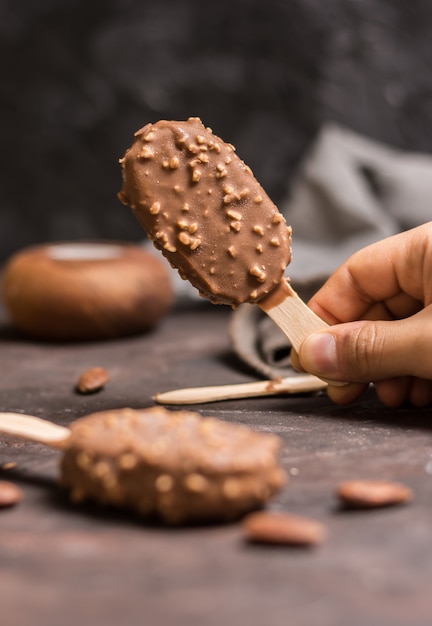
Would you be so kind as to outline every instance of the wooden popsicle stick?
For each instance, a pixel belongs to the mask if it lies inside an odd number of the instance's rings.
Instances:
[[[298,352],[303,341],[312,333],[321,331],[329,328],[329,325],[312,311],[298,295],[291,286],[288,280],[286,279],[281,282],[279,287],[266,298],[258,303],[261,309],[271,318],[287,337],[296,352]],[[330,385],[342,386],[349,383],[322,379]]]
[[[0,412],[0,432],[7,434],[13,435],[36,442],[45,444],[52,447],[61,448],[63,444],[70,434],[69,429],[40,418],[33,416],[24,414],[9,412]]]
[[[264,396],[282,394],[291,394],[313,392],[325,389],[327,385],[324,381],[314,376],[307,374],[302,375],[297,375],[279,379],[271,380],[255,381],[246,383],[178,389],[156,394],[153,399],[157,402],[163,404],[192,404],[213,402],[222,400]]]
[[[271,317],[288,338],[294,349],[298,352],[302,343],[307,336],[312,333],[327,329],[329,325],[315,314],[296,293],[287,280],[283,280],[278,288],[266,298],[258,303],[261,309],[270,317]]]

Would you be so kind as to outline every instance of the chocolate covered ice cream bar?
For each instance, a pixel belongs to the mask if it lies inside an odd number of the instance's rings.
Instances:
[[[138,220],[156,246],[179,272],[182,278],[187,279],[197,288],[200,294],[214,303],[236,306],[246,302],[258,304],[276,323],[286,335],[295,349],[299,350],[302,342],[309,334],[327,328],[327,324],[311,311],[292,288],[285,276],[286,269],[291,260],[291,230],[282,215],[255,178],[251,170],[236,154],[233,146],[219,138],[195,116],[185,121],[162,121],[147,125],[135,133],[135,140],[122,159],[123,187],[119,194],[120,200],[131,207]]]
[[[123,187],[119,195],[120,200],[131,207],[138,220],[158,248],[183,278],[187,279],[199,290],[200,294],[213,302],[235,306],[244,302],[258,302],[274,290],[280,283],[291,257],[291,230],[282,215],[255,178],[251,170],[237,155],[233,146],[218,137],[197,118],[190,118],[186,121],[162,121],[147,125],[136,133],[134,143],[121,160],[123,175]]]
[[[285,485],[286,475],[278,460],[282,440],[274,434],[257,432],[246,426],[227,422],[190,411],[169,411],[160,407],[138,410],[126,408],[97,412],[76,420],[67,428],[33,416],[11,413],[0,413],[0,431],[49,445],[62,451],[60,480],[75,502],[90,500],[103,504],[128,509],[145,518],[155,518],[169,524],[192,522],[231,520],[262,506]]]

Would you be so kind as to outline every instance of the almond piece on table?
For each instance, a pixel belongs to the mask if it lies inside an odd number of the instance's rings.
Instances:
[[[242,525],[247,539],[252,542],[283,545],[310,546],[318,545],[325,540],[327,533],[325,526],[321,523],[313,519],[307,517],[285,513],[260,511],[248,515],[244,519]]]
[[[109,379],[109,375],[106,369],[102,367],[94,367],[87,370],[80,375],[76,388],[78,392],[84,394],[93,393],[98,391],[103,388]]]
[[[12,506],[20,502],[23,496],[21,489],[14,484],[8,481],[0,481],[0,509]]]
[[[339,499],[346,507],[353,508],[374,508],[407,503],[412,499],[413,495],[411,489],[402,483],[390,481],[378,480],[351,480],[340,483],[337,489],[337,495]]]
[[[8,471],[16,468],[17,466],[17,462],[13,461],[9,461],[11,462],[7,462],[3,463],[0,467],[0,470],[4,471]]]

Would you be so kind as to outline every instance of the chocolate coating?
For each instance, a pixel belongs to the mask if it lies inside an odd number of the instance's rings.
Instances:
[[[254,177],[250,169],[234,152],[234,147],[217,137],[196,118],[181,122],[164,120],[147,125],[135,134],[136,140],[121,160],[124,184],[119,196],[120,200],[131,207],[138,220],[156,246],[179,271],[181,277],[190,281],[202,295],[213,302],[235,306],[243,302],[257,302],[273,291],[280,283],[291,257],[291,230],[274,204]]]
[[[140,410],[120,409],[96,413],[77,420],[71,424],[71,434],[65,445],[61,467],[63,485],[70,488],[73,500],[92,499],[99,502],[131,509],[144,516],[155,516],[171,524],[205,520],[228,520],[260,507],[284,485],[286,476],[278,462],[281,440],[273,434],[257,432],[245,426],[226,422],[212,418],[202,418],[198,413],[187,411],[169,411],[161,407]]]

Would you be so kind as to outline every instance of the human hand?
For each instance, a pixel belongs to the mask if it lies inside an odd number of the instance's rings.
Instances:
[[[353,383],[345,386],[328,386],[329,397],[337,403],[346,404],[354,401],[364,392],[370,382],[374,383],[379,398],[386,405],[396,407],[408,400],[417,407],[432,404],[432,221],[421,226],[373,244],[355,253],[335,272],[309,302],[311,308],[332,326],[328,330],[310,335],[303,343],[298,355],[293,355],[294,365],[299,369],[330,380],[347,381]]]

